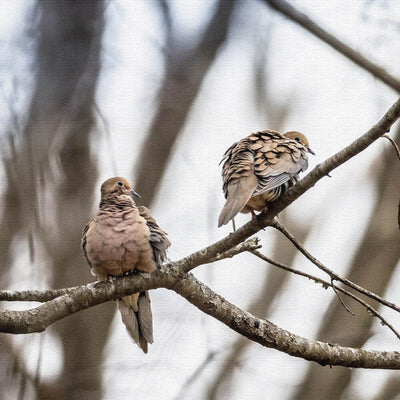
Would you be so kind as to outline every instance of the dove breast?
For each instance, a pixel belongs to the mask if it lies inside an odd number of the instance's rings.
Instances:
[[[156,269],[156,265],[153,257],[153,253],[150,241],[150,231],[145,219],[140,215],[136,207],[125,208],[119,211],[112,206],[102,208],[91,222],[86,235],[86,253],[92,267],[92,273],[97,276],[105,276],[110,275],[117,276],[134,269],[143,272],[150,273]]]

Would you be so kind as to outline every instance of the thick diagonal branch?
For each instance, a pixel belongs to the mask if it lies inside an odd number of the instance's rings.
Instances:
[[[393,124],[400,116],[400,99],[398,99],[375,125],[363,135],[356,139],[349,145],[323,162],[319,164],[299,182],[281,196],[280,200],[275,202],[270,205],[268,211],[262,213],[240,228],[226,237],[215,243],[176,262],[177,264],[185,273],[202,264],[208,261],[208,259],[226,251],[235,246],[260,230],[272,224],[273,218],[316,184],[320,180],[330,172],[361,152],[383,135],[388,132]]]

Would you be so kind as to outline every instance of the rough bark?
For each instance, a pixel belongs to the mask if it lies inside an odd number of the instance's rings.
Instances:
[[[161,268],[150,275],[146,274],[131,276],[119,279],[112,284],[105,282],[100,282],[76,288],[72,292],[53,299],[34,309],[23,311],[2,311],[0,315],[0,324],[2,332],[15,333],[23,333],[40,332],[51,324],[60,319],[104,302],[141,291],[162,287],[175,291],[206,314],[210,315],[247,338],[265,347],[272,348],[309,361],[314,361],[322,365],[337,365],[356,368],[393,369],[400,369],[400,353],[395,351],[371,351],[346,347],[328,342],[321,342],[306,339],[278,327],[268,320],[258,318],[247,312],[240,309],[199,281],[191,274],[184,273],[175,265],[168,265]]]

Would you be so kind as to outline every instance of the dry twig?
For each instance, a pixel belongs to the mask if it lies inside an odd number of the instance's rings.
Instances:
[[[377,310],[357,296],[345,289],[334,285],[332,281],[330,282],[324,280],[315,276],[296,269],[286,265],[273,260],[264,255],[256,250],[251,250],[250,252],[268,263],[281,269],[285,270],[294,274],[302,276],[308,278],[316,283],[321,284],[324,289],[331,287],[335,292],[341,301],[339,296],[335,291],[339,291],[364,306],[367,310],[369,312],[380,320],[382,325],[388,327],[400,340],[400,334]],[[355,313],[349,312],[353,315]],[[346,310],[348,310],[346,306]]]
[[[320,262],[320,261],[310,254],[296,239],[293,235],[289,232],[278,222],[275,219],[270,225],[278,230],[291,241],[294,246],[309,260],[320,269],[329,275],[331,279],[333,279],[341,282],[347,286],[372,299],[396,311],[400,312],[400,307],[393,303],[386,300],[374,293],[369,291],[366,289],[343,277],[333,271]]]

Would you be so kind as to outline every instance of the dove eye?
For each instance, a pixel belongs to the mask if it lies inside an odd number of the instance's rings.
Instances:
[[[121,181],[119,181],[117,182],[118,186],[123,187],[124,185],[125,184]]]
[[[300,142],[300,137],[295,137],[295,140],[299,142]]]

